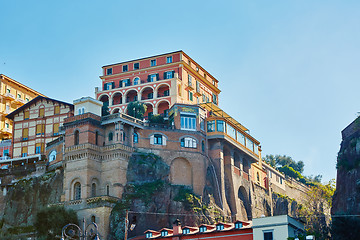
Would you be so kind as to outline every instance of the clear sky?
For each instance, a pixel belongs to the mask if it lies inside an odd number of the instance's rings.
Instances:
[[[220,106],[229,114],[250,129],[252,135],[261,142],[263,154],[284,154],[305,162],[305,175],[323,174],[323,181],[336,177],[335,162],[341,139],[341,130],[356,118],[359,109],[360,72],[359,62],[360,54],[360,1],[341,1],[279,0],[189,1],[152,0],[124,1],[65,0],[57,1],[0,0],[0,72],[52,98],[70,102],[83,96],[94,96],[94,88],[102,85],[99,76],[103,65],[179,50],[183,50],[220,81]]]

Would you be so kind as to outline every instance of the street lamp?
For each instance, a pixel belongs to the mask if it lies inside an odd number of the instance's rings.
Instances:
[[[93,222],[91,223],[85,227],[85,217],[83,220],[83,231],[78,225],[71,223],[70,223],[66,225],[62,228],[62,236],[61,240],[72,239],[77,236],[81,240],[87,240],[89,239],[100,240],[97,223]]]

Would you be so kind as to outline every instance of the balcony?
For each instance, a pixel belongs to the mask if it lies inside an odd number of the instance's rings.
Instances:
[[[16,98],[15,101],[17,104],[22,104],[22,105],[26,103],[26,101],[25,100],[20,98]]]
[[[111,115],[103,116],[101,119],[102,125],[105,125],[111,123],[121,121],[119,122],[124,122],[138,127],[143,128],[144,124],[144,123],[142,120],[138,119],[126,114],[122,113],[116,113]]]
[[[16,97],[12,94],[7,92],[5,95],[5,97],[9,100],[14,100],[15,98]]]

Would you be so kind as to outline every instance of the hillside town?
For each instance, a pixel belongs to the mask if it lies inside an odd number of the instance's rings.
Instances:
[[[80,97],[69,103],[43,95],[6,76],[1,74],[1,136],[0,185],[0,209],[3,232],[14,228],[15,219],[22,220],[18,227],[26,227],[34,224],[34,215],[43,207],[60,207],[75,211],[79,220],[76,224],[95,224],[98,239],[165,239],[173,237],[177,239],[192,239],[200,235],[207,238],[242,239],[293,239],[306,235],[304,220],[299,217],[298,206],[306,203],[310,187],[296,179],[287,176],[263,160],[260,141],[250,134],[250,130],[219,108],[220,94],[219,81],[182,50],[149,57],[102,66],[101,89],[95,86],[95,96]],[[40,203],[36,198],[25,201],[35,201],[30,216],[18,216],[16,192],[19,187],[24,190],[23,184],[35,184],[35,179],[47,180],[47,196]],[[186,199],[178,200],[183,195],[197,197],[203,210],[188,209]],[[147,194],[127,200],[145,186],[159,183],[167,185],[160,188],[154,188]],[[120,214],[122,219],[114,219],[115,210],[126,200],[127,205]],[[28,232],[18,232],[18,236],[35,237],[37,232],[31,227]],[[25,191],[20,198],[26,198],[32,194]],[[151,202],[159,207],[146,207]],[[171,196],[161,196],[167,190]],[[41,199],[41,190],[36,196]],[[136,219],[135,223],[131,224],[131,219]],[[315,239],[310,235],[305,239]]]

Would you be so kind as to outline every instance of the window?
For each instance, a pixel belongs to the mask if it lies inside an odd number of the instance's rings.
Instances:
[[[123,80],[125,87],[130,86],[131,86],[131,84],[130,79],[126,79],[124,80]]]
[[[216,230],[219,231],[220,231],[224,229],[224,225],[223,224],[220,224],[216,225]]]
[[[30,112],[28,111],[24,111],[24,120],[30,119],[29,118]]]
[[[91,190],[91,196],[94,197],[96,196],[96,183],[92,183]]]
[[[115,88],[115,83],[113,82],[108,82],[110,83],[105,83],[104,86],[104,90],[109,90]]]
[[[202,226],[199,228],[199,232],[202,233],[206,232],[207,229],[206,226]]]
[[[226,125],[226,133],[231,137],[236,140],[236,132],[235,127],[234,129],[231,125],[227,124]]]
[[[74,133],[74,145],[79,145],[79,132],[77,129]]]
[[[44,117],[45,115],[45,108],[39,108],[39,117]]]
[[[38,124],[36,127],[36,135],[40,135],[44,134],[44,125],[42,124]]]
[[[42,151],[42,145],[44,144],[40,143],[36,143],[35,148],[35,154],[40,154]]]
[[[106,71],[106,75],[112,75],[112,68],[108,68]]]
[[[109,141],[113,141],[113,134],[111,131],[108,135],[108,139]]]
[[[259,154],[259,150],[258,149],[259,145],[255,144],[254,145],[254,153],[258,155]]]
[[[55,123],[53,126],[53,135],[55,136],[59,135],[59,123]]]
[[[190,90],[189,93],[189,101],[193,101],[193,94]]]
[[[96,218],[93,214],[93,216],[91,216],[91,221],[92,223],[96,223]],[[91,231],[91,230],[90,229],[90,231]]]
[[[181,129],[184,130],[191,130],[195,131],[196,129],[196,116],[194,115],[181,115]]]
[[[99,135],[98,131],[96,131],[95,136],[95,145],[98,145],[99,141]]]
[[[29,98],[26,98],[26,101],[29,102]]]
[[[28,134],[29,130],[30,129],[26,128],[24,129],[23,130],[22,135],[22,139],[23,141],[28,140]]]
[[[188,76],[188,86],[192,86],[192,77],[189,73]]]
[[[60,106],[58,105],[54,107],[54,114],[60,114]]]
[[[154,137],[154,144],[158,145],[162,145],[163,141],[162,140],[162,135],[158,134],[155,134]]]
[[[271,231],[267,231],[269,232],[264,232],[264,240],[273,240],[273,232]]]
[[[151,66],[156,66],[156,59],[152,60],[151,61]]]
[[[140,67],[139,68],[139,63],[134,63],[134,70],[138,70]]]
[[[5,156],[9,156],[9,149],[5,149],[3,152],[4,157]]]
[[[133,142],[136,143],[138,143],[138,133],[134,132],[133,138]]]
[[[180,142],[181,142],[181,147],[190,148],[197,148],[197,143],[195,139],[190,137],[184,137],[186,138],[182,138]]]
[[[151,238],[152,237],[152,233],[151,232],[147,232],[146,234],[146,238]]]
[[[213,121],[208,121],[207,124],[207,132],[215,132],[215,120],[211,120]]]
[[[17,96],[20,100],[21,98],[21,94],[17,94]]]
[[[217,105],[217,97],[214,93],[212,96],[213,103]]]
[[[182,234],[189,234],[190,233],[190,229],[186,228],[185,227],[182,231]]]
[[[128,65],[123,65],[122,67],[122,71],[125,72],[129,71],[128,70]]]
[[[204,131],[205,131],[205,120],[202,116],[200,119],[200,129]]]
[[[200,93],[200,85],[199,81],[196,81],[196,92]]]
[[[149,93],[148,95],[147,93],[147,99],[153,99],[153,93]]]
[[[242,228],[243,226],[244,225],[240,222],[236,222],[235,224],[235,228],[238,229]]]
[[[220,120],[218,120],[216,121],[217,127],[217,132],[226,132],[224,131],[225,129],[224,121]]]
[[[154,82],[158,80],[158,76],[157,78],[158,74],[152,74],[148,76],[148,82]]]
[[[74,185],[74,200],[80,200],[81,198],[81,184],[78,182],[77,181]]]
[[[162,231],[161,232],[161,236],[163,236],[163,237],[168,235],[168,231],[164,230]]]
[[[257,172],[257,182],[260,182],[260,179],[259,172]]]
[[[205,145],[203,140],[201,144],[202,150],[202,152],[205,152]]]
[[[10,125],[8,124],[10,123],[5,123],[5,127],[8,129]]]
[[[27,155],[27,151],[28,151],[27,147],[22,147],[21,153],[21,157],[26,157]]]
[[[170,56],[166,58],[166,63],[172,63],[172,56]]]
[[[283,182],[283,180],[281,176],[280,178],[280,184],[284,183]]]
[[[110,188],[108,184],[106,187],[106,195],[109,196],[110,194]]]
[[[133,81],[133,85],[138,85],[140,81],[140,80],[137,76]]]
[[[252,151],[253,151],[254,144],[250,139],[246,138],[246,147]]]
[[[245,146],[245,137],[242,133],[238,131],[237,134],[237,141],[243,145]]]
[[[164,72],[164,79],[169,79],[174,78],[174,71],[166,71],[168,72]]]

